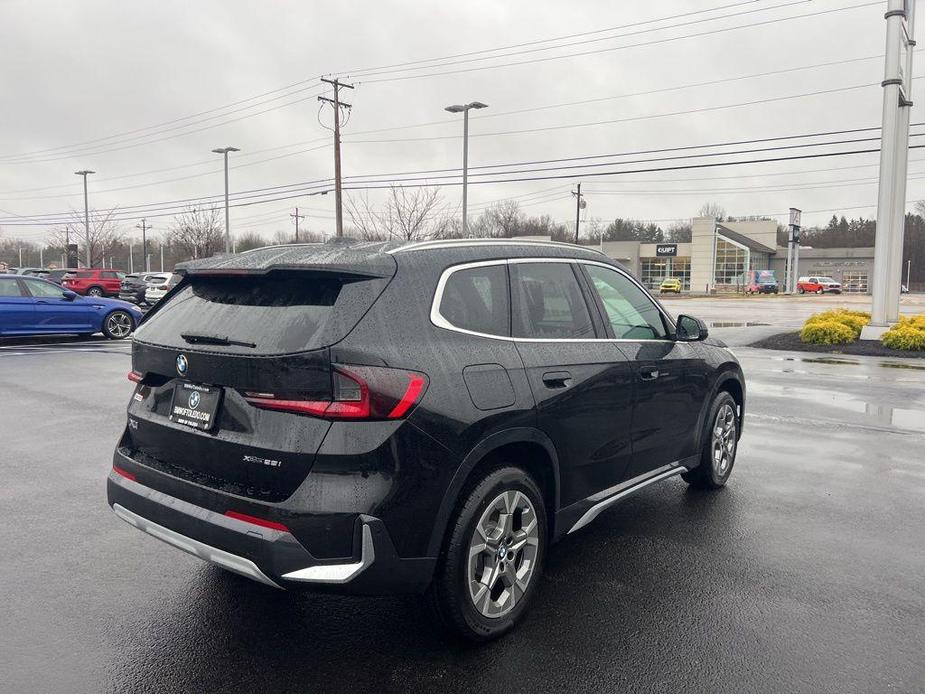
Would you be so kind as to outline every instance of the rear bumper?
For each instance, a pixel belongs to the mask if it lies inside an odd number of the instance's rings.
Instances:
[[[360,513],[354,524],[353,556],[335,560],[318,560],[290,532],[260,526],[221,514],[168,495],[122,476],[112,471],[107,480],[108,502],[117,516],[134,527],[199,558],[272,587],[281,588],[308,588],[358,594],[421,593],[430,582],[436,561],[431,558],[399,558],[382,520]]]

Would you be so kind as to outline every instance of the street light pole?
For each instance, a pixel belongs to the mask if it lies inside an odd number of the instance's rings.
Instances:
[[[463,144],[463,165],[462,188],[462,233],[464,237],[468,237],[467,206],[468,161],[468,130],[469,110],[486,108],[487,104],[475,101],[468,104],[462,105],[452,105],[445,108],[446,111],[453,113],[462,112],[464,121]]]
[[[89,217],[88,206],[88,193],[87,176],[95,173],[94,171],[86,170],[75,172],[75,175],[79,175],[83,177],[83,182],[85,209],[85,232],[86,254],[87,267],[92,267],[92,259],[90,237]]]
[[[224,195],[225,217],[225,252],[230,254],[232,249],[230,231],[229,206],[229,186],[228,163],[228,153],[240,151],[237,147],[228,147],[212,149],[213,153],[223,154],[224,160]]]

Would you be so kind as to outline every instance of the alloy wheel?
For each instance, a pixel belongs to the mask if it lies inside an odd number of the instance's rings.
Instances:
[[[116,312],[107,317],[107,328],[110,334],[119,339],[125,338],[131,333],[132,327],[132,320],[130,316],[123,312]]]
[[[481,615],[490,618],[500,618],[510,612],[526,593],[535,570],[539,545],[539,525],[533,504],[525,494],[516,490],[510,490],[502,493],[489,503],[476,525],[469,547],[467,571],[467,580],[471,600]]]
[[[736,446],[736,419],[734,409],[730,404],[726,403],[721,407],[717,413],[712,432],[711,451],[712,462],[715,474],[719,477],[724,477],[733,463]]]

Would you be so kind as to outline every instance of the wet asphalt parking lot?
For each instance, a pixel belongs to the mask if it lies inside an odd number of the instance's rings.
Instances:
[[[527,619],[504,640],[478,648],[450,640],[432,625],[414,598],[359,598],[283,593],[218,570],[134,530],[113,516],[105,502],[105,480],[129,395],[129,344],[95,341],[0,346],[0,553],[0,692],[590,692],[923,692],[925,682],[925,360],[823,357],[736,347],[748,381],[748,415],[730,486],[717,493],[693,492],[678,478],[640,492],[550,550],[544,582]],[[729,304],[692,299],[666,302],[672,311],[702,315],[710,322],[797,324],[809,304]],[[779,328],[732,326],[713,332],[740,345]]]

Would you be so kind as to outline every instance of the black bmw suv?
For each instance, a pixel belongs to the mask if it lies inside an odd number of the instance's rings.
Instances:
[[[550,544],[590,523],[602,511],[641,488],[676,475],[701,488],[720,488],[731,474],[744,414],[745,384],[737,360],[695,317],[672,318],[623,267],[594,250],[544,241],[463,240],[408,243],[343,241],[326,244],[279,246],[192,262],[179,269],[183,280],[149,313],[135,334],[130,379],[136,383],[108,482],[108,500],[117,517],[175,547],[277,589],[307,587],[359,593],[421,592],[447,626],[474,640],[491,639],[513,627],[533,597]]]

